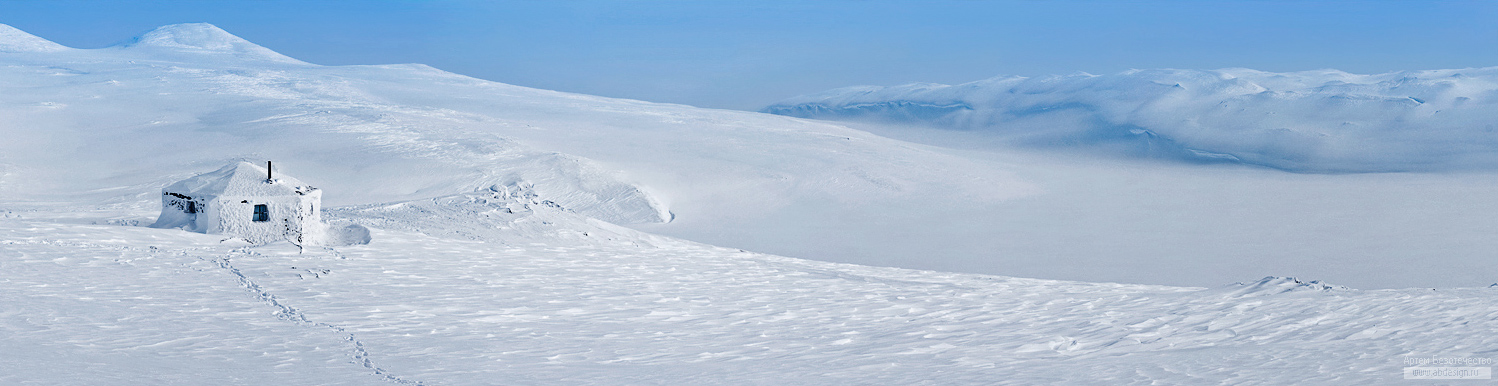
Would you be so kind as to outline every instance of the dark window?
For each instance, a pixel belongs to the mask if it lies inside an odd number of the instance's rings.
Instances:
[[[254,206],[253,221],[262,222],[269,221],[269,215],[268,206],[264,204],[258,204]]]
[[[196,203],[192,201],[188,201],[186,207],[186,213],[190,214],[194,214],[197,213]]]

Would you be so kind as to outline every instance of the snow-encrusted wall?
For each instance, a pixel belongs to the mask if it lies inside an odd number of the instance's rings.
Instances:
[[[153,227],[182,229],[195,232],[231,235],[258,244],[287,240],[299,245],[320,245],[324,240],[327,230],[321,219],[320,211],[322,192],[293,178],[283,176],[266,180],[267,170],[251,164],[242,162],[218,170],[181,181],[163,189],[161,215]],[[254,221],[256,205],[265,205],[268,210],[268,221]]]
[[[231,196],[216,198],[211,204],[214,208],[208,221],[215,227],[206,233],[214,233],[235,235],[257,244],[283,240],[287,240],[299,245],[314,245],[321,244],[324,227],[317,208],[320,204],[322,191],[313,190],[304,194],[292,196]],[[267,205],[269,212],[269,221],[253,221],[253,209],[256,204]]]

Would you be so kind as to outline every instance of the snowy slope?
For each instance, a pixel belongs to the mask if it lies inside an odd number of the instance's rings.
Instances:
[[[568,210],[645,231],[760,252],[837,262],[1056,279],[1207,286],[1271,275],[1312,277],[1364,288],[1476,286],[1498,281],[1498,266],[1484,263],[1498,245],[1495,200],[1498,182],[1488,174],[1309,176],[1233,168],[1186,168],[1029,153],[1007,147],[985,154],[962,153],[889,139],[837,124],[770,115],[596,97],[524,88],[460,76],[419,65],[322,66],[290,60],[205,24],[167,26],[115,47],[92,50],[66,49],[0,53],[0,168],[0,208],[21,211],[50,202],[87,204],[66,212],[46,211],[47,215],[81,222],[153,223],[161,186],[241,160],[274,160],[281,169],[323,189],[326,205],[365,205],[493,191],[527,191]],[[51,47],[41,38],[9,31],[6,46]],[[966,147],[988,146],[985,137],[960,137]]]
[[[66,47],[30,34],[7,25],[0,25],[0,52],[9,53],[44,52],[55,52],[69,50]]]
[[[347,81],[316,66],[291,60],[207,25],[166,26],[116,48],[8,55],[3,113],[13,118],[0,125],[12,140],[3,145],[6,177],[0,190],[23,197],[79,193],[98,187],[164,184],[240,159],[281,161],[288,172],[312,176],[320,183],[340,188],[329,200],[344,203],[388,200],[400,197],[457,193],[494,185],[537,183],[573,208],[617,222],[666,221],[670,215],[653,198],[587,160],[526,148],[485,133],[458,133],[441,111],[393,106],[343,84]],[[356,73],[398,71],[372,68],[343,70]]]
[[[1027,188],[994,168],[838,126],[739,112],[715,111],[536,90],[468,78],[417,65],[323,67],[290,60],[205,24],[167,26],[115,48],[1,54],[6,90],[0,97],[0,112],[10,117],[0,129],[14,139],[3,146],[6,173],[0,191],[29,195],[84,191],[97,186],[151,184],[178,178],[237,159],[274,159],[291,172],[327,187],[329,204],[365,203],[466,192],[493,186],[534,185],[537,192],[571,209],[621,224],[670,221],[666,199],[706,205],[706,196],[734,195],[755,201],[733,204],[771,207],[783,196],[809,196],[836,202],[905,197],[923,192],[946,191],[991,201],[1024,194]],[[957,180],[924,172],[931,166],[954,170]],[[23,43],[34,38],[10,37]]]
[[[1053,147],[1089,146],[1132,155],[1210,162],[1240,162],[1295,171],[1322,172],[1357,171],[1415,171],[1498,168],[1498,97],[1498,67],[1361,75],[1332,70],[1278,73],[1241,69],[1201,70],[1138,70],[1109,75],[1082,74],[1041,77],[1000,77],[957,85],[917,84],[889,87],[864,86],[844,88],[783,100],[763,110],[774,114],[827,119],[883,119],[994,133],[1017,143]]]
[[[926,197],[950,197],[966,203],[993,203],[1035,192],[1035,188],[1013,176],[1004,166],[943,153],[832,124],[743,112],[702,109],[537,90],[464,77],[420,65],[320,66],[288,60],[208,25],[169,25],[113,48],[1,54],[0,131],[10,139],[0,145],[0,197],[12,202],[65,200],[135,208],[141,217],[121,221],[152,221],[156,188],[240,160],[273,160],[282,169],[324,189],[327,205],[380,203],[496,189],[527,189],[565,208],[613,223],[670,223],[735,240],[813,239],[794,224],[839,227],[839,221],[806,208],[859,212],[895,207],[928,212],[931,205],[946,205]],[[28,35],[8,38],[22,43],[40,39]],[[781,234],[762,238],[759,229]]]
[[[503,203],[509,209],[479,213],[510,228],[463,236],[452,224],[405,222],[428,214],[403,207],[422,203],[348,209],[333,215],[375,226],[390,220],[412,228],[379,230],[369,245],[300,252],[286,243],[255,247],[226,245],[209,235],[136,227],[61,224],[16,219],[0,221],[0,383],[51,385],[90,383],[277,385],[382,384],[465,385],[617,384],[782,385],[910,384],[987,385],[1402,384],[1406,357],[1490,357],[1498,322],[1492,289],[1356,290],[1286,278],[1272,278],[1207,289],[1067,282],[844,265],[778,257],[667,239],[605,226],[526,198],[489,196],[468,202]]]
[[[1403,207],[1415,228],[1443,222],[1483,235],[1494,207],[1451,208],[1448,203],[1484,203],[1492,183],[1451,184],[1466,176],[1378,176],[1331,180],[1259,170],[1188,170],[1141,164],[1103,166],[1026,154],[967,154],[907,143],[824,122],[567,94],[480,81],[417,65],[325,67],[289,60],[207,25],[166,26],[116,48],[69,50],[5,27],[0,32],[0,155],[0,384],[359,385],[618,384],[622,385],[1079,384],[1402,384],[1406,357],[1491,357],[1498,311],[1490,288],[1448,288],[1490,278],[1477,242],[1436,251],[1421,265],[1396,265],[1398,246],[1371,244],[1359,264],[1321,258],[1249,260],[1257,269],[1222,265],[1243,255],[1199,255],[1205,251],[1328,237],[1301,229],[1366,222],[1349,214],[1388,195],[1313,196],[1306,206],[1256,200],[1271,194],[1381,189],[1401,185],[1426,202]],[[279,169],[325,190],[332,225],[358,224],[373,230],[369,244],[301,249],[286,243],[252,245],[222,236],[150,228],[162,185],[242,159],[273,159]],[[903,256],[905,264],[943,264],[955,249],[1001,246],[978,259],[1011,272],[1085,271],[1084,276],[1205,280],[1210,288],[1076,282],[861,266],[789,258],[647,234],[615,223],[653,222],[634,226],[770,246],[803,242],[797,251],[834,256]],[[1411,276],[1442,289],[1366,290],[1279,277],[1251,280],[1258,270],[1295,271],[1307,268]],[[1414,234],[1415,245],[1474,239],[1464,234]],[[1151,218],[1161,213],[1203,215],[1217,223]],[[1185,252],[1140,259],[1160,243]],[[1076,256],[1092,256],[1115,265],[1072,265]],[[1390,234],[1342,232],[1349,243]],[[1375,284],[1399,279],[1353,275]],[[1274,216],[1310,213],[1291,222]]]
[[[203,23],[168,25],[130,39],[117,45],[121,49],[149,53],[155,58],[169,57],[190,60],[199,59],[200,55],[231,56],[241,60],[260,61],[270,61],[305,65],[306,63],[283,55],[240,38],[209,24]]]

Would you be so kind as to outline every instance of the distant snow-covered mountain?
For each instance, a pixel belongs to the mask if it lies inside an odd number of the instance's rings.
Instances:
[[[1032,146],[1105,149],[1132,155],[1213,162],[1238,162],[1304,172],[1367,172],[1498,168],[1498,67],[1359,75],[1333,70],[1278,73],[1241,69],[1201,70],[1137,70],[1111,75],[1078,74],[1066,76],[1027,77],[1007,76],[956,85],[916,84],[888,87],[866,86],[842,88],[783,100],[762,110],[773,114],[822,119],[876,119],[990,133]]]
[[[155,51],[160,54],[164,51],[211,53],[232,55],[240,59],[256,59],[301,64],[307,64],[248,41],[207,23],[189,23],[164,26],[117,44],[116,48],[145,51]]]

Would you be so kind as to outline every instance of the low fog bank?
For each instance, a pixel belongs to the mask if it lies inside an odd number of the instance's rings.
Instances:
[[[1330,70],[1278,73],[1241,69],[1203,70],[1138,70],[1110,75],[1081,74],[1043,77],[1000,77],[957,85],[913,84],[891,87],[855,86],[787,99],[761,110],[768,113],[809,118],[915,124],[983,133],[997,142],[1043,149],[1079,149],[1092,153],[1210,163],[1241,163],[1299,172],[1323,173],[1476,170],[1498,170],[1498,67],[1400,72],[1366,75]]]

